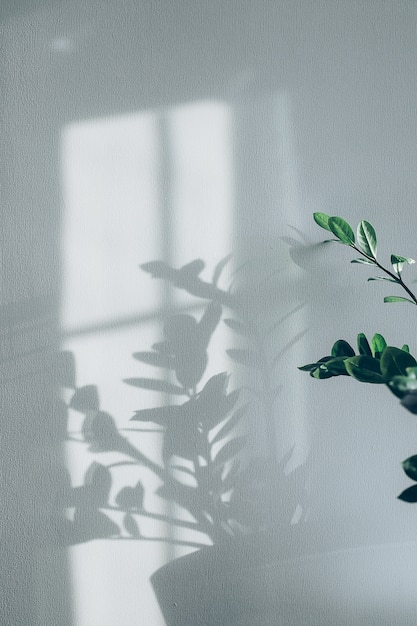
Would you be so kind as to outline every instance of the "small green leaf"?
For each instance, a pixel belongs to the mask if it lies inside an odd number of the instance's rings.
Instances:
[[[382,384],[386,382],[385,378],[381,374],[379,360],[369,356],[357,356],[349,358],[345,360],[345,367],[349,375],[361,382],[373,383],[378,384]]]
[[[407,389],[407,384],[408,380],[406,376],[395,376],[388,382],[388,386],[391,392],[397,397],[401,399],[410,392]]]
[[[318,360],[317,362],[298,367],[299,370],[304,371],[311,371],[319,367],[319,366],[327,361],[331,360],[334,357],[330,356],[325,356]]]
[[[391,257],[391,262],[393,266],[396,273],[400,274],[403,268],[404,264],[405,263],[410,264],[414,264],[415,260],[411,258],[404,257],[399,255],[392,254]]]
[[[337,357],[335,358],[327,358],[326,361],[322,360],[316,364],[318,366],[310,372],[310,376],[311,376],[317,379],[325,379],[336,376],[346,374],[346,371],[344,367],[344,362],[347,357]]]
[[[328,223],[330,229],[333,233],[341,242],[346,244],[351,245],[355,243],[355,236],[353,231],[350,225],[342,218],[335,216],[329,218]]]
[[[347,357],[354,356],[356,351],[351,347],[349,343],[344,340],[339,340],[334,343],[331,352],[332,357],[338,357],[342,356]]]
[[[417,414],[417,393],[416,391],[412,391],[407,393],[402,397],[401,401],[401,405],[403,406],[409,411],[414,414]]]
[[[315,363],[308,364],[304,366],[298,367],[299,370],[304,371],[309,371],[311,376],[317,379],[324,379],[341,375],[348,375],[346,371],[344,363],[348,357],[347,355],[340,355],[335,357],[329,356],[324,357]],[[345,346],[346,352],[349,349]],[[346,341],[347,346],[349,346]]]
[[[387,346],[387,344],[384,338],[381,334],[377,333],[372,337],[371,344],[372,355],[374,356],[374,357],[379,359]]]
[[[357,230],[357,236],[358,242],[361,248],[364,253],[371,257],[376,258],[377,250],[377,240],[375,231],[373,227],[368,221],[362,220],[359,224]]]
[[[407,372],[406,371],[408,367],[415,367],[417,363],[413,356],[407,352],[395,347],[389,346],[383,351],[380,361],[380,365],[382,374],[387,380],[389,380],[398,375],[405,376]]]
[[[365,264],[372,265],[376,265],[375,262],[372,261],[367,259],[362,258],[359,258],[351,260],[351,263]]]
[[[414,305],[417,304],[412,300],[407,298],[396,296],[389,296],[384,298],[384,302],[386,303],[401,302],[408,302]]]
[[[311,363],[313,364],[309,364],[302,366],[298,366],[298,369],[301,371],[312,371],[318,367],[318,364],[316,363]]]
[[[396,375],[390,380],[388,384],[391,391],[395,395],[401,399],[408,395],[412,395],[414,396],[417,392],[417,367],[406,367],[406,375]]]
[[[410,350],[409,346],[408,344],[404,344],[401,349],[404,351],[408,352],[409,354]],[[413,368],[407,368],[407,372],[409,370],[415,369]]]
[[[327,214],[320,212],[317,212],[313,213],[313,218],[316,223],[321,227],[326,230],[331,231],[331,229],[328,224],[329,217]]]
[[[405,502],[412,503],[416,503],[417,501],[417,485],[413,485],[407,489],[402,492],[397,498]]]
[[[386,281],[396,283],[400,282],[398,280],[387,277],[379,276],[375,277],[371,277],[366,280],[371,281]]]
[[[359,333],[357,337],[357,342],[359,354],[372,357],[372,353],[371,348],[367,339],[364,333]]]
[[[335,376],[335,374],[331,373],[326,367],[320,366],[310,372],[310,376],[311,376],[316,379],[326,379]]]
[[[341,375],[348,375],[343,362],[349,357],[345,356],[339,356],[333,358],[329,357],[314,364],[310,364],[297,368],[303,371],[309,371],[311,376],[317,379],[323,379]]]
[[[393,377],[388,384],[390,389],[397,397],[402,398],[407,394],[411,393],[411,392],[415,393],[417,390],[417,381],[414,379],[407,376],[402,376],[398,375]]]
[[[348,375],[346,370],[345,365],[346,356],[339,356],[332,359],[325,363],[325,365],[321,367],[322,371],[324,369],[333,376]]]

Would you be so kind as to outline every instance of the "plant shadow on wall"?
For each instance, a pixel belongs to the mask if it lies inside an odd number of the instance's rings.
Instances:
[[[198,317],[182,312],[169,316],[164,323],[162,339],[148,350],[133,352],[133,359],[166,373],[162,376],[129,378],[123,382],[140,389],[166,395],[167,403],[137,410],[130,420],[140,428],[143,423],[154,426],[156,437],[162,437],[161,463],[147,456],[118,429],[112,416],[101,408],[97,388],[93,384],[77,388],[74,357],[69,351],[61,354],[61,378],[68,395],[60,410],[64,419],[70,409],[81,414],[81,441],[88,444],[91,453],[118,452],[125,456],[124,460],[109,465],[94,461],[86,473],[83,486],[73,487],[68,473],[64,476],[58,504],[72,514],[61,521],[59,525],[60,540],[69,545],[97,539],[161,541],[200,550],[171,562],[153,575],[152,580],[160,605],[168,624],[220,624],[226,613],[231,624],[238,621],[242,613],[260,609],[252,606],[255,597],[237,591],[240,570],[263,565],[284,555],[281,551],[297,510],[297,522],[303,521],[306,512],[305,465],[286,471],[294,451],[291,447],[278,459],[279,442],[275,414],[280,401],[275,372],[283,355],[299,337],[277,350],[270,349],[275,343],[272,338],[285,319],[290,319],[303,305],[290,309],[284,317],[271,323],[271,304],[277,301],[277,269],[261,261],[246,263],[237,270],[231,287],[226,290],[219,287],[220,278],[230,258],[226,257],[216,266],[211,283],[199,278],[205,264],[198,259],[177,270],[160,261],[145,263],[141,268],[154,278],[164,280],[204,302],[204,310]],[[223,323],[232,331],[242,345],[225,350],[230,362],[249,371],[248,384],[232,390],[233,378],[226,371],[207,376],[209,361],[207,350],[212,337]],[[156,494],[166,501],[165,512],[154,512],[145,506],[145,488],[141,481],[123,487],[111,498],[114,475],[123,465],[138,466],[152,472],[161,482]],[[165,522],[172,530],[165,535],[151,536],[140,528],[144,519]],[[267,447],[255,454],[247,449],[253,427],[263,431]],[[255,405],[257,425],[249,420]]]

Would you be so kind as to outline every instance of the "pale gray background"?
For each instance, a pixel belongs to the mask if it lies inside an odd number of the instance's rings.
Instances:
[[[393,545],[391,551],[382,552],[375,570],[401,572],[399,542],[415,541],[417,508],[396,501],[396,496],[408,483],[399,462],[417,450],[416,422],[385,389],[364,387],[344,379],[319,383],[298,372],[295,366],[326,354],[333,341],[341,336],[353,342],[357,332],[382,332],[394,346],[408,341],[415,352],[415,310],[409,305],[382,305],[389,290],[383,283],[366,284],[367,268],[349,265],[350,251],[337,247],[293,250],[291,259],[282,237],[301,238],[289,226],[299,228],[310,243],[318,242],[323,234],[312,222],[313,210],[343,216],[355,226],[360,219],[369,219],[378,230],[381,252],[416,256],[417,142],[417,7],[412,1],[190,1],[52,2],[7,2],[2,8],[1,47],[1,305],[2,325],[1,496],[0,525],[2,544],[0,620],[5,625],[58,625],[164,624],[156,606],[145,605],[151,590],[132,583],[121,600],[119,573],[128,554],[113,547],[112,562],[78,584],[66,550],[54,547],[44,530],[54,505],[51,499],[61,458],[60,433],[52,409],[53,349],[63,345],[79,351],[83,385],[125,377],[91,347],[72,344],[62,329],[62,301],[65,291],[63,249],[68,208],[65,193],[65,138],[78,124],[144,112],[154,115],[203,102],[219,103],[228,110],[233,218],[227,217],[232,235],[220,245],[219,253],[235,252],[243,257],[259,254],[269,245],[285,268],[270,306],[278,318],[300,302],[305,306],[281,339],[298,338],[275,375],[283,385],[281,411],[286,415],[285,449],[295,443],[294,465],[312,460],[309,526],[332,546]],[[415,591],[401,584],[380,586],[368,575],[363,598],[369,593],[369,625],[384,599],[396,615]],[[346,595],[346,579],[356,580],[364,562],[351,556],[329,573],[329,589],[343,597],[342,606],[357,606],[358,597]],[[147,348],[158,334],[158,327],[142,331],[134,345],[126,338],[122,350],[127,361],[134,350]],[[224,230],[223,218],[217,213],[211,232],[196,232],[187,238],[210,246]],[[178,217],[168,197],[165,203],[167,241]],[[130,251],[134,277],[138,264],[151,259],[142,251],[139,234],[137,250]],[[186,263],[182,255],[179,233],[166,257]],[[166,558],[148,551],[146,576]],[[123,313],[138,317],[147,307],[139,298]],[[199,211],[207,215],[211,192],[203,189]],[[409,560],[404,580],[415,580],[415,561]],[[141,276],[126,292],[138,290],[148,282]],[[323,625],[342,623],[337,614],[323,619]],[[297,590],[297,568],[294,564],[289,584]],[[87,546],[76,549],[80,564],[89,552]],[[106,285],[105,268],[97,267],[96,278]],[[308,603],[299,589],[291,602]],[[211,268],[220,258],[201,254]],[[319,586],[326,604],[326,574]],[[409,611],[395,623],[408,624]],[[77,306],[70,322],[77,327]],[[104,618],[97,606],[105,602]],[[271,578],[279,580],[279,566]],[[129,411],[119,418],[127,422]]]

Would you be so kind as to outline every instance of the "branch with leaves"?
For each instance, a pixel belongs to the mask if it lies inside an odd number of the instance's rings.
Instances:
[[[358,355],[346,340],[340,339],[333,344],[329,355],[322,357],[315,362],[299,367],[303,371],[308,371],[314,379],[325,379],[337,376],[348,376],[361,382],[386,385],[394,395],[400,398],[402,406],[417,415],[417,359],[410,354],[409,346],[405,344],[400,348],[388,345],[384,337],[377,332],[369,342],[364,333],[359,333],[357,337]],[[417,297],[403,281],[402,272],[405,265],[415,263],[414,259],[394,254],[391,255],[392,271],[381,264],[377,259],[377,239],[374,227],[368,222],[364,220],[359,223],[356,235],[348,222],[342,218],[321,213],[313,213],[314,220],[322,228],[332,233],[336,237],[325,242],[337,242],[349,246],[362,256],[350,262],[375,266],[387,275],[368,278],[368,281],[382,280],[397,284],[406,292],[409,297],[391,296],[384,297],[384,303],[405,302],[417,305]],[[417,454],[403,461],[402,466],[408,477],[417,483]],[[417,485],[413,485],[399,495],[399,499],[408,502],[417,502]]]
[[[336,239],[325,240],[325,242],[336,242],[344,244],[350,247],[360,254],[361,258],[353,259],[350,263],[357,263],[375,266],[387,275],[368,278],[368,281],[378,281],[383,280],[397,284],[405,290],[409,298],[394,296],[388,296],[384,298],[384,302],[409,302],[417,306],[417,298],[405,283],[402,278],[402,272],[405,264],[415,264],[414,259],[394,254],[391,254],[391,261],[394,272],[382,266],[377,259],[377,239],[374,227],[368,222],[362,219],[357,228],[357,243],[353,230],[347,221],[340,217],[331,217],[323,213],[317,212],[313,214],[314,221],[324,229],[333,233],[336,237]]]

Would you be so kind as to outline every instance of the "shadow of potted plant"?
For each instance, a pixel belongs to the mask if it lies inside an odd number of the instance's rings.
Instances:
[[[161,463],[156,462],[141,451],[118,429],[112,416],[101,409],[96,386],[75,387],[75,361],[70,353],[61,354],[61,381],[69,391],[69,398],[59,406],[63,416],[70,408],[83,415],[80,441],[87,442],[92,453],[119,451],[126,459],[113,464],[91,463],[82,486],[73,488],[68,475],[64,475],[58,500],[60,507],[74,510],[71,519],[59,519],[58,534],[68,545],[94,539],[164,541],[196,551],[171,561],[152,575],[151,581],[168,625],[195,626],[221,623],[226,614],[230,623],[239,623],[245,613],[266,610],[264,592],[248,594],[247,577],[260,575],[258,570],[291,551],[288,535],[295,510],[300,507],[299,522],[305,513],[305,482],[302,467],[290,472],[286,470],[292,450],[277,460],[276,429],[271,415],[279,391],[270,372],[280,358],[266,354],[271,333],[258,333],[257,323],[266,299],[275,301],[273,274],[261,286],[258,279],[256,298],[250,288],[222,290],[217,283],[229,257],[216,265],[211,283],[199,278],[205,264],[198,259],[177,270],[158,260],[141,266],[155,278],[163,279],[205,302],[200,317],[181,312],[168,316],[163,327],[163,338],[148,350],[132,353],[136,361],[156,368],[160,375],[154,378],[135,377],[124,380],[129,386],[166,395],[167,403],[137,410],[131,419],[134,424],[151,424],[162,439]],[[262,418],[269,447],[264,454],[254,456],[247,453],[248,430],[247,417],[251,404],[247,389],[229,389],[231,375],[224,371],[208,376],[208,345],[222,322],[243,340],[242,347],[227,349],[227,355],[236,365],[256,369],[263,382],[258,398],[262,406]],[[168,503],[163,515],[145,509],[145,488],[139,480],[136,485],[122,487],[111,502],[112,473],[125,464],[139,465],[151,471],[162,482],[156,493]],[[140,530],[142,518],[165,522],[181,532],[179,537],[151,537]],[[119,515],[120,523],[115,522],[114,514]],[[237,272],[245,274],[246,265]]]

